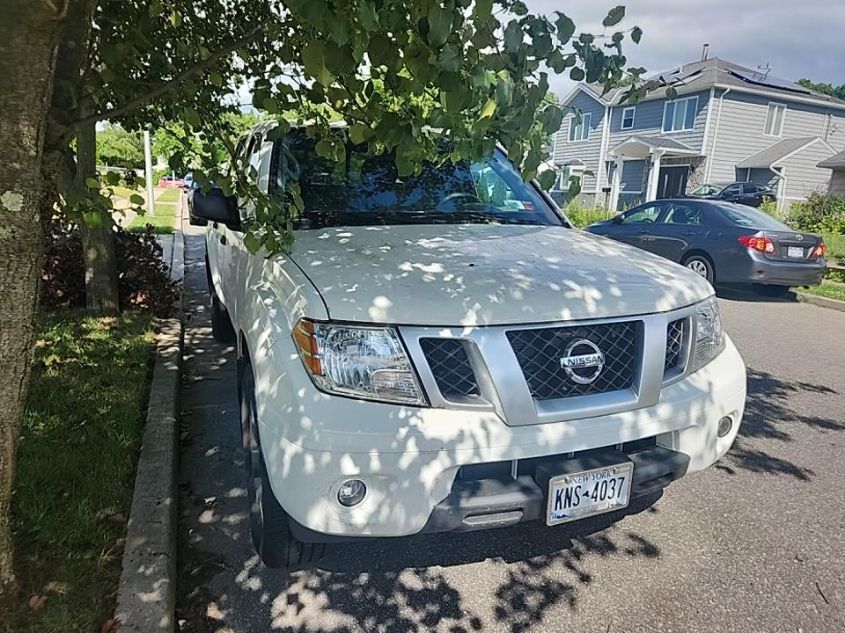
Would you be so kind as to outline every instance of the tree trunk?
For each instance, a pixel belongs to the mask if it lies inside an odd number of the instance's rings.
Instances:
[[[112,314],[118,312],[118,278],[114,244],[113,221],[109,213],[98,210],[85,214],[79,223],[85,273],[86,306],[88,310],[100,314]],[[94,121],[77,128],[76,140],[77,150],[76,185],[82,192],[87,189],[86,180],[90,177],[96,178],[96,134]]]
[[[0,613],[7,613],[16,591],[10,527],[10,509],[16,449],[23,404],[28,384],[34,329],[37,287],[42,264],[43,228],[39,211],[42,150],[54,67],[58,27],[64,17],[67,0],[48,3],[29,0],[4,0],[0,5],[0,40],[3,44],[3,54],[0,58],[0,143],[4,153],[0,168]]]

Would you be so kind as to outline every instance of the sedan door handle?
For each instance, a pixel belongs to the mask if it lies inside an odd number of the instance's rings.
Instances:
[[[686,236],[693,236],[697,234],[697,231],[689,230],[691,231],[687,231],[683,234]]]
[[[225,232],[223,235],[222,233],[219,239],[220,244],[225,245],[227,244],[227,238]]]

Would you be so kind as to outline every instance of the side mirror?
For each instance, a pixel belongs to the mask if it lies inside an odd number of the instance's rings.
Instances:
[[[193,192],[193,212],[195,216],[211,222],[219,222],[234,230],[240,230],[240,219],[236,196],[225,196],[222,190],[218,188],[214,188],[205,193],[199,188]]]
[[[616,215],[611,218],[611,222],[614,224],[620,224],[623,222],[624,218],[622,214],[617,214],[619,215]]]

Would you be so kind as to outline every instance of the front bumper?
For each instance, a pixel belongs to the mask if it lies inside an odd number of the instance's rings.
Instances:
[[[664,386],[655,405],[585,418],[538,424],[508,426],[492,411],[403,407],[321,395],[311,385],[291,344],[283,340],[255,359],[257,376],[276,376],[259,380],[256,392],[263,449],[273,491],[296,525],[323,535],[380,537],[413,535],[439,524],[444,530],[464,523],[464,515],[436,510],[455,493],[456,476],[463,466],[565,455],[654,437],[657,447],[685,456],[687,469],[675,469],[673,477],[704,469],[721,457],[732,445],[744,410],[746,391],[745,366],[729,338],[723,352],[704,368],[674,383]],[[369,490],[363,502],[350,509],[337,503],[338,488],[348,478],[362,479]],[[730,433],[720,439],[716,432],[717,421],[727,415],[735,421]],[[537,515],[528,502],[521,509],[524,521]]]

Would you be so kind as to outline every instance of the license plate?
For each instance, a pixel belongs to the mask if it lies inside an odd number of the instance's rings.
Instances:
[[[633,463],[627,463],[557,476],[549,480],[549,484],[546,523],[552,525],[568,522],[626,507],[629,502],[630,491],[633,469]]]
[[[804,254],[804,250],[803,247],[788,246],[787,251],[787,256],[791,258],[803,258]]]

